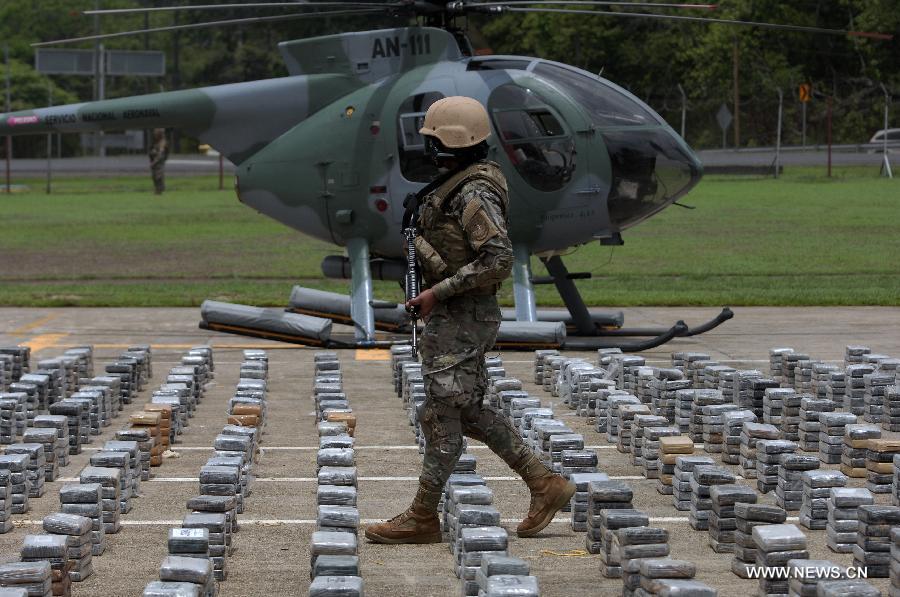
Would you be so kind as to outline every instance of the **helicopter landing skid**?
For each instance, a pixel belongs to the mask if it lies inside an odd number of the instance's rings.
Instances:
[[[529,277],[526,284],[521,283],[519,279],[515,280],[516,298],[530,294],[533,301],[532,283],[551,283],[555,286],[569,313],[570,317],[566,320],[567,338],[564,343],[565,348],[581,349],[620,348],[626,352],[638,352],[659,346],[677,337],[690,337],[710,331],[733,317],[735,313],[729,308],[725,306],[716,317],[698,326],[690,327],[680,320],[669,328],[623,328],[621,318],[612,325],[589,310],[573,280],[590,277],[590,274],[571,274],[559,256],[540,258],[550,275],[545,278],[537,278]],[[648,338],[643,340],[628,340],[628,338]],[[517,304],[517,316],[520,311]]]

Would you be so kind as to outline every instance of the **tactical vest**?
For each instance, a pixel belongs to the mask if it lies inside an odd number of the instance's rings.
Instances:
[[[475,162],[449,178],[422,199],[418,224],[420,235],[416,241],[423,278],[430,287],[442,280],[453,276],[460,268],[474,260],[477,254],[468,242],[462,225],[455,215],[447,213],[447,207],[454,196],[467,183],[477,181],[489,186],[500,198],[503,213],[506,218],[508,206],[508,193],[505,178],[497,164],[489,161]],[[480,205],[474,201],[471,210],[464,210],[462,218],[464,222]],[[494,293],[497,289],[493,286],[482,290],[486,293]]]

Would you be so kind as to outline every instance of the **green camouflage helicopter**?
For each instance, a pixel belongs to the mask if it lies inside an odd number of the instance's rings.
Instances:
[[[567,325],[591,347],[620,345],[622,336],[653,336],[652,340],[630,345],[629,349],[654,346],[675,336],[701,333],[732,317],[728,308],[706,324],[689,330],[682,322],[663,330],[622,329],[621,314],[596,313],[585,306],[572,280],[588,275],[568,273],[560,255],[587,242],[621,244],[621,233],[677,201],[699,182],[703,168],[697,156],[679,135],[644,102],[612,82],[575,67],[530,56],[477,56],[455,19],[465,15],[540,12],[716,22],[842,35],[867,34],[810,27],[736,21],[675,14],[595,11],[585,8],[606,5],[651,9],[713,10],[716,5],[583,1],[505,2],[420,0],[395,2],[274,2],[97,11],[102,14],[135,13],[158,10],[289,7],[296,12],[155,28],[159,31],[353,14],[389,14],[418,19],[418,25],[281,42],[278,46],[289,73],[287,77],[0,114],[0,135],[176,127],[211,145],[236,165],[236,192],[241,202],[303,233],[346,248],[348,257],[327,257],[322,266],[326,276],[351,278],[351,296],[343,320],[355,326],[357,344],[373,343],[382,306],[373,297],[372,278],[403,279],[404,267],[401,225],[404,199],[437,175],[418,132],[426,110],[438,98],[462,94],[483,102],[491,118],[490,158],[501,165],[510,186],[510,231],[515,253],[514,290],[516,321],[562,320],[559,314],[536,310],[533,283],[554,283],[568,308]],[[540,255],[550,275],[541,279],[531,276],[530,256]],[[69,43],[141,33],[132,31],[35,44]],[[341,321],[336,308],[329,315]]]

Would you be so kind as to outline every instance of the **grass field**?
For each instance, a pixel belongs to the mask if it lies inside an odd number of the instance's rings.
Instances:
[[[594,278],[577,282],[590,305],[900,305],[900,182],[876,178],[871,169],[842,169],[830,180],[811,170],[793,169],[780,180],[708,176],[684,202],[697,207],[694,211],[673,207],[624,234],[626,245],[612,249],[595,245],[580,248],[566,259],[570,271],[591,271]],[[195,306],[207,298],[274,306],[285,305],[293,283],[343,292],[347,282],[323,279],[318,267],[323,257],[340,249],[302,236],[238,203],[232,191],[217,191],[215,177],[170,178],[171,191],[160,197],[151,195],[149,177],[88,180],[58,180],[53,195],[43,194],[43,181],[15,181],[30,184],[33,191],[0,197],[0,306]],[[538,301],[546,306],[562,304],[552,287],[539,286]],[[381,282],[375,288],[380,298],[400,299],[397,283]],[[504,302],[511,304],[511,284],[504,285]],[[535,274],[545,273],[537,262]]]

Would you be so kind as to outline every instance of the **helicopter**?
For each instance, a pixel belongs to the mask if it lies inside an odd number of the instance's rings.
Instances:
[[[590,275],[566,270],[562,255],[586,243],[622,244],[622,233],[675,203],[697,185],[704,171],[699,158],[674,129],[642,100],[604,77],[563,63],[527,56],[478,55],[457,20],[470,15],[539,12],[706,22],[887,39],[888,35],[667,13],[590,10],[597,6],[713,12],[717,5],[567,0],[452,1],[405,0],[398,2],[285,2],[239,3],[86,11],[85,15],[117,15],[172,10],[212,11],[223,8],[288,8],[298,12],[195,23],[43,42],[34,46],[81,42],[151,32],[347,15],[389,14],[417,22],[407,26],[285,41],[277,44],[289,75],[285,77],[36,109],[0,115],[0,135],[84,132],[121,129],[178,128],[216,149],[236,165],[235,190],[240,202],[304,234],[345,248],[347,256],[327,256],[321,265],[325,276],[352,280],[348,308],[292,304],[294,312],[326,317],[353,325],[356,346],[374,345],[377,329],[400,329],[379,314],[403,308],[375,300],[372,279],[401,280],[405,263],[401,231],[404,199],[438,176],[419,131],[428,106],[444,97],[463,94],[484,104],[492,121],[489,158],[499,164],[510,185],[509,230],[514,252],[512,321],[529,323],[562,322],[583,342],[566,346],[648,348],[677,337],[704,333],[733,316],[728,307],[704,324],[689,329],[682,321],[663,329],[624,329],[621,313],[605,313],[587,308],[574,282]],[[534,285],[554,283],[569,313],[537,310]],[[536,277],[531,270],[531,256],[539,256],[550,275]],[[266,331],[238,325],[220,329],[266,337]],[[624,337],[650,337],[643,341],[626,343]]]

